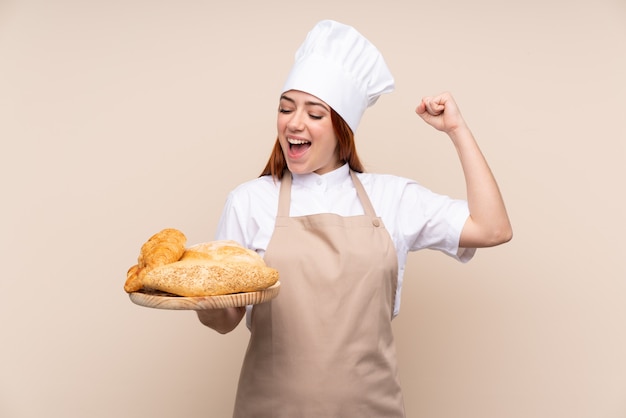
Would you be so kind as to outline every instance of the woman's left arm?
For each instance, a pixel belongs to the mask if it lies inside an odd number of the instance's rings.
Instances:
[[[450,93],[443,93],[437,96],[424,98],[418,106],[416,112],[425,122],[448,135],[452,141],[458,153],[466,182],[467,197],[470,215],[462,231],[459,246],[466,248],[475,248],[495,246],[509,241],[512,237],[512,227],[497,183],[472,133],[463,118],[454,99]]]

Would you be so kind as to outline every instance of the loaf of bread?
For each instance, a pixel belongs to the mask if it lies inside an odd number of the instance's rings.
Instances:
[[[261,266],[266,266],[262,257],[254,251],[246,248],[242,246],[235,241],[229,240],[223,240],[221,241],[213,241],[197,244],[187,248],[182,255],[181,260],[207,260],[219,262],[221,261],[234,262],[243,262]]]
[[[271,286],[278,281],[278,273],[275,269],[253,262],[242,260],[233,261],[229,260],[218,261],[214,260],[192,259],[186,259],[156,268],[148,272],[143,279],[144,287],[158,290],[182,296],[211,296],[262,290]]]
[[[278,271],[267,266],[261,256],[233,241],[214,241],[197,244],[188,248],[180,249],[181,239],[171,232],[164,230],[152,237],[142,248],[137,264],[128,270],[125,290],[130,293],[140,290],[155,290],[188,297],[221,295],[262,290],[274,285],[279,279]],[[160,245],[166,246],[167,250],[159,249]]]

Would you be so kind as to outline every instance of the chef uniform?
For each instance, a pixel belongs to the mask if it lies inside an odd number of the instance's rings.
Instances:
[[[251,336],[240,377],[234,414],[235,418],[268,417],[279,418],[404,417],[404,407],[397,373],[395,349],[391,326],[398,275],[398,262],[393,242],[356,175],[350,172],[364,215],[343,217],[332,213],[290,217],[292,173],[286,172],[281,181],[275,228],[264,257],[266,264],[280,271],[281,291],[277,299],[253,307],[251,315]],[[300,90],[318,97],[334,109],[354,131],[365,109],[375,103],[380,95],[393,90],[393,79],[377,49],[353,28],[333,21],[322,21],[313,28],[296,54],[296,61],[282,91]]]

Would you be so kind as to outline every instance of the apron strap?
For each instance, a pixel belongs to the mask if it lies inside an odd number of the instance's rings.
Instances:
[[[281,181],[279,197],[278,210],[277,217],[289,217],[290,212],[291,192],[292,176],[291,171],[285,170]]]
[[[277,216],[281,217],[289,217],[290,211],[291,196],[292,174],[286,169],[281,181]],[[376,218],[376,214],[372,204],[361,182],[354,171],[350,169],[350,174],[358,196],[363,207],[365,214],[371,218]]]
[[[353,170],[350,170],[350,174],[357,192],[357,194],[364,209],[366,215],[372,218],[376,218],[376,214],[372,204],[361,182],[358,178],[356,174]]]

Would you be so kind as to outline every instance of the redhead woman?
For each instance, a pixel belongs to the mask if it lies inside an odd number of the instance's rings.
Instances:
[[[460,200],[430,191],[413,180],[391,175],[366,173],[357,154],[354,135],[365,109],[394,88],[393,78],[377,48],[353,28],[333,21],[321,21],[309,33],[296,55],[296,61],[279,96],[276,144],[260,177],[238,186],[229,195],[219,223],[216,239],[233,239],[264,256],[266,264],[280,271],[281,291],[278,297],[267,303],[241,308],[198,311],[199,321],[223,334],[232,330],[245,318],[251,336],[242,368],[233,417],[386,417],[404,417],[403,397],[399,382],[391,320],[398,314],[403,274],[408,252],[424,249],[436,249],[464,263],[471,259],[477,248],[495,246],[511,240],[512,231],[503,200],[493,175],[451,94],[446,93],[422,99],[415,112],[429,125],[447,134],[457,150],[466,181],[467,200]]]

